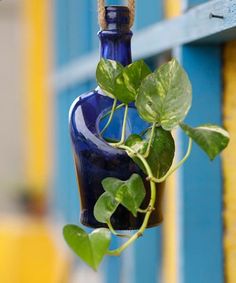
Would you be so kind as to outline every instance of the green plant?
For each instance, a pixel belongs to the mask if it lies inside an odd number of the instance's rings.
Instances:
[[[186,161],[190,154],[193,140],[212,160],[229,144],[229,134],[219,126],[208,124],[193,128],[183,123],[192,103],[192,87],[187,75],[175,58],[152,73],[144,61],[137,61],[126,67],[114,61],[102,59],[98,65],[96,74],[98,84],[106,95],[114,100],[112,109],[102,117],[109,117],[107,123],[100,133],[102,137],[110,125],[116,110],[124,108],[123,126],[120,141],[110,142],[110,146],[126,151],[129,156],[145,173],[150,184],[151,194],[148,206],[144,209],[140,208],[145,196],[145,190],[142,178],[137,174],[133,174],[129,179],[125,181],[114,178],[107,178],[102,181],[104,192],[98,200],[94,208],[94,215],[98,222],[107,224],[109,229],[102,228],[94,230],[91,234],[87,234],[82,228],[72,225],[65,226],[63,231],[65,240],[78,256],[94,269],[96,270],[105,255],[118,256],[145,232],[150,216],[155,208],[156,190],[156,183],[163,182]],[[110,219],[119,205],[123,206],[136,217],[138,213],[144,213],[144,220],[138,231],[131,235],[119,234],[113,229]],[[140,117],[151,125],[142,134],[132,134],[126,139],[126,127],[129,104],[134,102]],[[175,143],[171,133],[176,127],[180,127],[189,138],[189,144],[185,157],[175,165],[172,165],[175,153]],[[111,234],[127,238],[127,241],[115,250],[108,250],[111,239]]]

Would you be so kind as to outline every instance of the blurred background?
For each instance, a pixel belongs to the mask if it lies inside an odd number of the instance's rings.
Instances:
[[[231,144],[222,157],[217,159],[212,163],[194,146],[192,155],[186,166],[168,181],[165,194],[164,215],[164,223],[159,227],[151,229],[119,258],[106,258],[96,274],[75,257],[63,241],[62,226],[68,223],[79,224],[79,199],[68,129],[68,110],[73,100],[81,94],[96,87],[95,70],[91,72],[88,65],[99,59],[97,32],[99,28],[97,22],[97,0],[1,0],[0,5],[0,95],[1,99],[0,116],[0,190],[0,283],[137,283],[236,283],[236,195],[235,191],[236,177],[236,138],[234,129],[236,125],[236,42],[232,41],[233,35],[217,37],[217,40],[199,42],[187,29],[182,31],[184,36],[194,38],[194,43],[178,46],[174,43],[175,33],[171,30],[162,30],[163,38],[153,37],[153,44],[171,41],[162,50],[145,55],[147,62],[153,69],[173,56],[177,57],[188,73],[193,84],[194,105],[187,122],[195,126],[203,122],[223,124],[231,133]],[[133,32],[143,35],[153,27],[178,16],[196,6],[206,2],[202,9],[207,11],[217,3],[223,7],[219,12],[233,13],[236,1],[172,0],[137,0],[136,17]],[[179,154],[185,151],[187,144],[181,133],[177,132]],[[201,30],[196,26],[197,33],[210,28],[201,23],[200,17]],[[106,3],[122,5],[125,1],[113,0]],[[198,16],[197,12],[189,15],[185,20]],[[139,50],[146,49],[144,44],[139,46]]]

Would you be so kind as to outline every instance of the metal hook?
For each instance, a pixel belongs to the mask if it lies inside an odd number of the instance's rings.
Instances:
[[[209,16],[209,18],[215,18],[224,19],[224,16],[220,15],[217,15],[213,13],[210,13]]]

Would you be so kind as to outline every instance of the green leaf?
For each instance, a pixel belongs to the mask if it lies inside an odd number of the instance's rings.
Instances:
[[[160,127],[159,127],[155,129],[155,132],[154,137],[152,142],[151,145],[150,153],[147,159],[147,161],[151,168],[153,173],[156,178],[160,178],[162,177],[167,173],[171,166],[174,158],[175,152],[175,143],[173,138],[171,134],[171,132],[165,130]],[[146,138],[150,139],[151,129],[146,133]]]
[[[119,63],[115,61],[111,60],[101,59],[97,66],[96,75],[97,82],[100,87],[104,92],[104,93],[112,98],[114,98],[114,94],[115,80],[116,78],[120,73],[124,67]]]
[[[222,128],[216,125],[208,124],[202,125],[195,128],[191,128],[191,127],[183,123],[180,125],[184,132],[196,142],[207,154],[212,161],[220,152],[226,148],[229,142],[229,135],[227,131],[226,131]]]
[[[114,196],[107,192],[104,192],[97,201],[94,208],[94,215],[97,221],[101,222],[102,223],[106,223],[108,222],[120,203],[114,197]]]
[[[146,151],[148,146],[148,142],[147,140],[143,140],[141,136],[136,134],[133,134],[129,136],[124,144],[134,150],[136,152],[141,153],[139,154],[144,154]]]
[[[141,177],[137,174],[133,174],[127,181],[123,181],[116,178],[109,177],[103,180],[102,183],[105,193],[101,195],[97,202],[95,206],[94,213],[95,218],[103,223],[107,223],[109,219],[115,211],[118,205],[120,204],[127,208],[132,214],[136,217],[139,208],[145,197],[146,191]]]
[[[127,104],[134,101],[137,95],[137,92],[143,79],[148,75],[152,72],[151,71],[148,66],[147,66],[143,60],[141,60],[133,63],[124,68],[120,74],[116,77],[115,82],[115,89],[114,94],[116,98],[122,102]]]
[[[171,130],[184,120],[191,106],[192,96],[192,91],[191,84],[187,75],[183,68],[179,65],[178,61],[174,59],[168,63],[163,65],[154,73],[149,75],[142,81],[136,100],[136,106],[140,116],[146,121],[151,122],[156,122],[166,130]]]
[[[174,140],[170,132],[165,130],[160,127],[156,127],[151,145],[149,156],[146,159],[153,173],[154,177],[159,178],[163,177],[167,173],[171,166],[174,158],[175,150],[175,145]],[[133,150],[138,149],[139,153],[144,154],[146,150],[147,146],[151,133],[151,128],[146,133],[144,141],[141,137],[137,138],[130,137],[126,140],[126,145],[131,147]],[[136,157],[131,157],[135,163],[143,170],[146,175],[147,173],[142,162]]]
[[[63,232],[64,237],[67,243],[70,247],[81,259],[95,270],[97,270],[104,256],[107,252],[111,241],[111,235],[108,229],[103,228],[94,230],[91,234],[87,234],[83,229],[75,225],[68,225],[64,227]]]
[[[138,210],[144,199],[146,194],[145,188],[141,177],[137,174],[133,174],[129,180],[125,182],[125,186],[124,184],[123,189],[117,196],[117,198],[120,199],[122,205],[125,206],[136,218]]]

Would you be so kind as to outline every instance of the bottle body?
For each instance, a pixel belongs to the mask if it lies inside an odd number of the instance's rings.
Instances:
[[[105,226],[104,224],[97,222],[93,214],[94,205],[99,197],[104,191],[101,183],[104,178],[111,177],[115,177],[126,181],[133,173],[139,173],[143,178],[147,194],[144,202],[141,208],[146,208],[148,204],[150,196],[150,192],[149,183],[146,181],[143,173],[127,154],[123,151],[115,149],[99,136],[99,124],[101,113],[112,107],[113,100],[109,97],[105,96],[98,90],[79,96],[73,104],[70,111],[69,123],[74,155],[75,164],[80,194],[81,208],[81,223],[87,226],[96,228]],[[121,204],[111,219],[111,223],[116,230],[126,230],[137,229],[141,226],[143,219],[143,214],[139,213],[137,218],[133,217]],[[162,216],[161,201],[163,189],[163,185],[158,185],[157,192],[157,197],[156,208],[151,217],[149,223],[149,227],[158,225],[162,220]],[[141,118],[136,124],[140,128]],[[130,119],[134,118],[137,122],[137,117],[131,115]],[[121,129],[116,129],[118,136]],[[130,132],[134,129],[128,129]]]
[[[99,127],[101,115],[112,108],[113,100],[103,94],[99,88],[89,93],[82,95],[75,100],[71,107],[69,120],[70,132],[74,154],[81,204],[81,223],[94,228],[106,226],[96,221],[93,212],[94,206],[97,200],[104,191],[101,184],[102,180],[108,177],[114,177],[123,180],[128,180],[133,173],[137,173],[142,176],[146,190],[146,197],[142,206],[143,209],[147,207],[150,199],[150,187],[143,173],[127,154],[123,151],[111,147],[99,134],[100,130]],[[98,33],[101,44],[101,57],[118,61],[124,66],[132,63],[131,50],[131,41],[132,33],[129,28],[129,8],[120,6],[111,6],[106,8],[107,29]],[[111,222],[115,230],[122,230],[139,229],[142,223],[144,215],[139,213],[137,218],[134,218],[130,212],[120,205],[112,217]],[[139,116],[135,108],[130,106],[126,134],[127,138],[132,133],[140,133],[147,125]],[[162,220],[161,201],[163,186],[161,183],[157,188],[157,199],[154,212],[152,214],[149,223],[149,227],[158,225]],[[113,124],[111,124],[106,132],[110,138],[120,139],[123,117],[123,112],[116,111]]]

